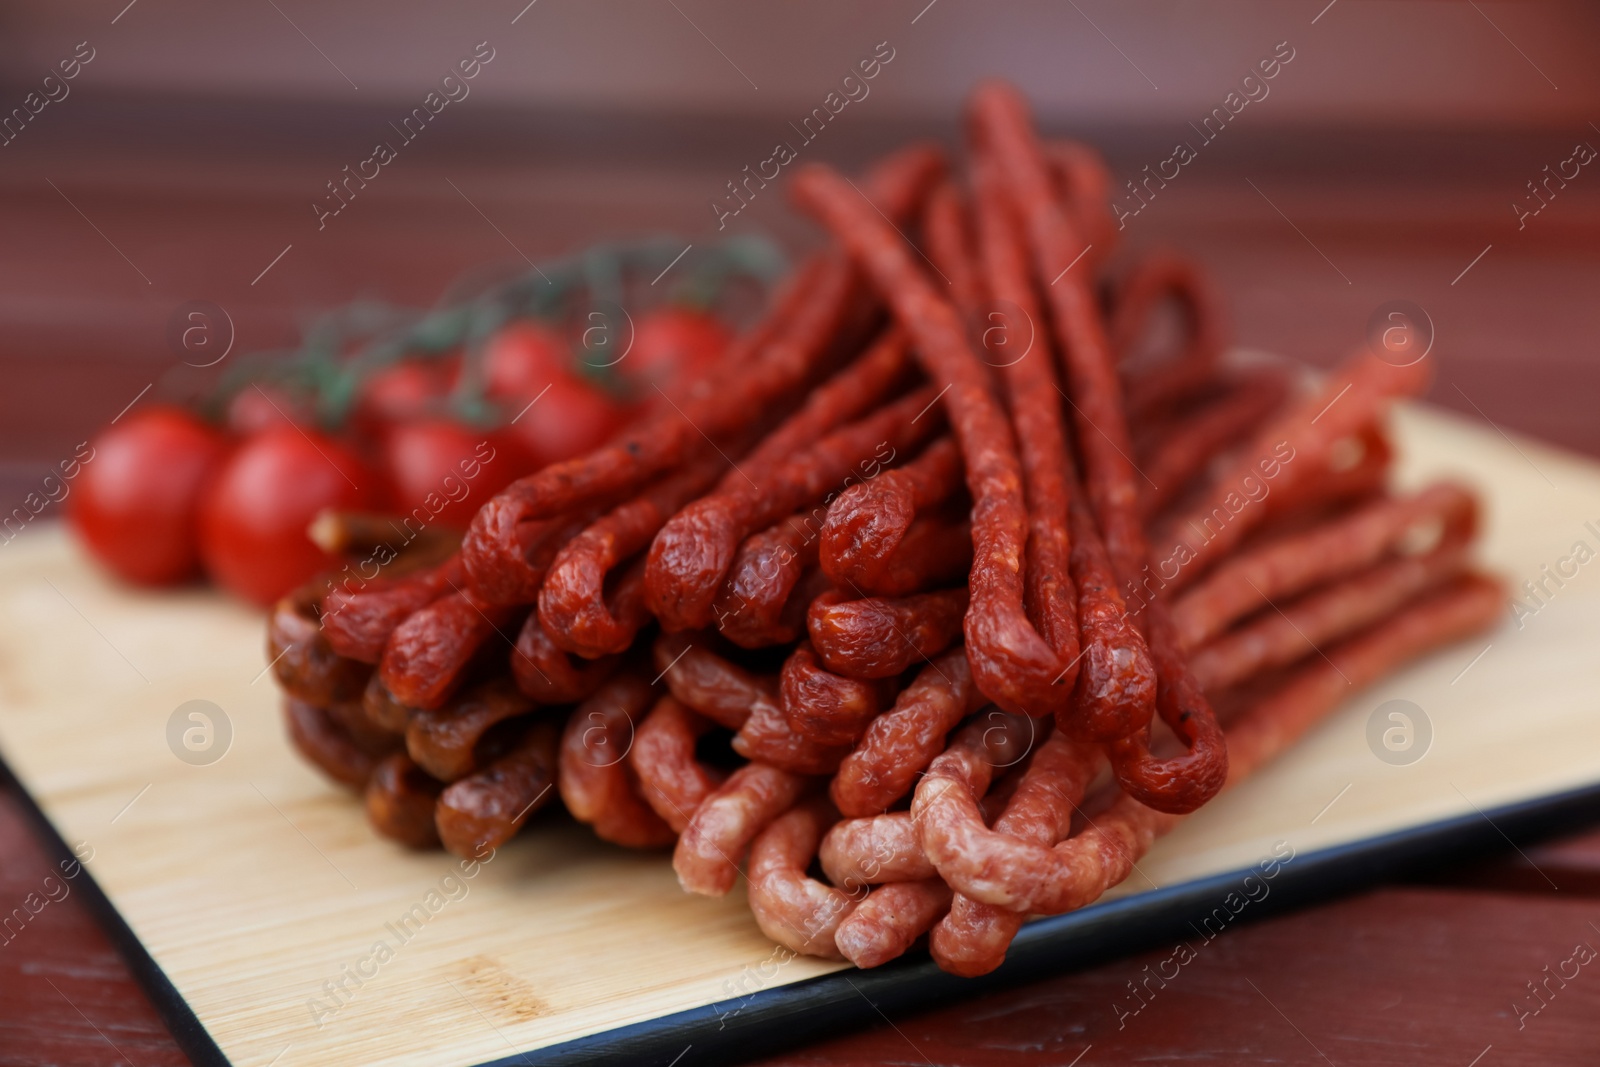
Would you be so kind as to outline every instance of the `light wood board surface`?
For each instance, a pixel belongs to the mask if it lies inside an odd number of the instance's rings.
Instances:
[[[0,551],[0,751],[65,839],[91,857],[86,867],[236,1066],[316,1067],[357,1063],[470,1065],[722,1000],[773,954],[737,892],[724,901],[689,897],[678,889],[665,854],[634,854],[596,842],[580,827],[546,818],[467,878],[453,858],[406,853],[370,833],[358,802],[298,761],[285,742],[257,614],[205,591],[148,596],[114,586],[94,571],[60,528],[40,522]],[[1600,781],[1600,562],[1588,562],[1519,621],[1509,609],[1499,630],[1436,655],[1353,698],[1290,753],[1159,841],[1123,894],[1250,866],[1287,840],[1299,854]],[[1600,551],[1600,465],[1428,409],[1406,408],[1395,416],[1403,485],[1446,474],[1479,486],[1488,504],[1481,559],[1517,589],[1570,556],[1579,540]],[[1368,747],[1365,727],[1374,708],[1393,697],[1412,701],[1426,713],[1434,734],[1427,755],[1406,767],[1381,762]],[[207,699],[224,710],[234,734],[224,757],[205,767],[181,762],[168,746],[168,720],[182,703]],[[766,988],[825,973],[838,966],[797,958],[760,981]],[[369,976],[336,1000],[326,990],[350,969]]]

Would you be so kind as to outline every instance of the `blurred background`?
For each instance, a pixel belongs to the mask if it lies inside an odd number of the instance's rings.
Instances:
[[[226,309],[238,352],[291,343],[314,314],[361,296],[426,307],[467,270],[564,253],[600,238],[663,232],[710,241],[726,183],[761,161],[865,58],[893,56],[800,156],[853,167],[911,136],[958,140],[961,99],[980,78],[1005,76],[1029,93],[1045,126],[1100,146],[1121,185],[1168,158],[1179,140],[1199,147],[1197,157],[1126,222],[1120,256],[1167,243],[1208,264],[1229,300],[1238,342],[1325,365],[1361,341],[1374,310],[1392,299],[1416,301],[1434,322],[1441,370],[1432,398],[1467,414],[1590,452],[1600,452],[1595,336],[1600,336],[1600,167],[1529,190],[1600,137],[1600,8],[1580,3],[1311,0],[1216,3],[1015,2],[1001,6],[958,0],[752,5],[712,0],[466,0],[456,3],[278,0],[10,0],[0,11],[0,494],[9,502],[133,399],[184,391],[186,373],[167,328],[179,306],[200,299]],[[782,176],[726,225],[725,233],[768,233],[794,249],[816,236],[785,204]],[[402,147],[336,216],[318,219],[328,187],[386,139]],[[458,95],[409,142],[394,129],[433,90]],[[1255,97],[1208,143],[1195,128],[1233,92]],[[458,61],[481,58],[476,78],[440,88]],[[1243,82],[1273,56],[1282,61],[1270,82]]]

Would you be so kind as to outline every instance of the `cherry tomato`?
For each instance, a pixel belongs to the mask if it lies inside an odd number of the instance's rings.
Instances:
[[[627,418],[627,410],[599,388],[569,371],[561,371],[555,375],[542,395],[530,407],[509,413],[515,420],[506,429],[506,435],[520,444],[537,468],[591,451],[616,433]]]
[[[407,359],[376,371],[361,384],[354,417],[356,427],[370,438],[380,437],[385,426],[427,414],[439,408],[454,386],[460,363],[454,359],[421,360]]]
[[[498,431],[486,432],[441,419],[426,419],[395,425],[386,434],[383,451],[385,466],[399,513],[409,515],[420,509],[427,520],[464,529],[483,502],[532,468],[518,448],[509,447]]]
[[[238,392],[228,403],[226,421],[229,431],[240,437],[249,437],[272,426],[297,423],[310,426],[313,417],[306,403],[277,387],[250,385]]]
[[[653,395],[657,387],[669,394],[675,394],[705,374],[725,353],[731,341],[730,331],[712,315],[681,306],[665,306],[652,311],[639,320],[632,345],[616,368],[643,392]]]
[[[200,511],[200,549],[207,573],[217,584],[246,599],[265,605],[337,562],[308,539],[307,526],[322,508],[371,509],[382,506],[385,496],[378,475],[344,445],[316,431],[285,425],[270,428],[246,441],[224,464],[204,494]]]
[[[138,584],[161,585],[183,581],[197,574],[200,560],[197,536],[197,514],[204,484],[227,452],[225,437],[185,410],[164,406],[152,406],[132,413],[100,433],[91,443],[93,451],[69,486],[67,501],[68,518],[93,555],[119,577]]]
[[[525,401],[536,396],[559,374],[569,368],[572,358],[567,344],[557,333],[540,324],[524,320],[511,323],[500,330],[490,341],[484,353],[483,365],[486,395],[500,399]]]

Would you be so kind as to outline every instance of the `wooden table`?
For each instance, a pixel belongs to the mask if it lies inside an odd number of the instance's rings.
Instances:
[[[63,113],[0,172],[0,498],[10,508],[56,460],[139,395],[179,394],[202,384],[166,344],[166,321],[185,300],[210,299],[229,310],[243,350],[288,342],[303,316],[363,294],[424,305],[469,266],[559,253],[599,236],[666,230],[709,239],[708,197],[767,134],[759,122],[692,124],[478,113],[412,151],[319,233],[309,204],[378,120],[355,109],[304,121],[287,111],[123,100]],[[1134,984],[1170,947],[797,1048],[773,1063],[1033,1064],[1439,1064],[1457,1067],[1593,1062],[1600,974],[1550,978],[1579,944],[1600,945],[1600,833],[1505,853],[1229,931],[1134,1015],[1118,1018]],[[1506,203],[1572,134],[1527,130],[1494,136],[1301,130],[1241,132],[1128,225],[1127,249],[1175,243],[1207,263],[1230,298],[1240,343],[1326,364],[1360,341],[1372,311],[1389,299],[1414,299],[1434,318],[1441,369],[1433,401],[1598,456],[1600,185],[1575,186],[1520,232]],[[77,895],[51,904],[0,950],[0,1065],[125,1063],[145,1067],[187,1062]],[[38,890],[49,865],[11,793],[0,794],[0,909]],[[1099,135],[1120,175],[1161,157],[1167,131],[1124,129]],[[861,122],[818,153],[848,166],[917,130]],[[808,234],[772,195],[738,220],[796,243]]]

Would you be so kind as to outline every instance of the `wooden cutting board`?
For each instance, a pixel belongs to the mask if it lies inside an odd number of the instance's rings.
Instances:
[[[408,854],[371,834],[357,801],[303,765],[285,743],[273,681],[265,674],[261,617],[210,592],[146,595],[109,584],[59,528],[40,523],[0,550],[0,753],[62,838],[87,859],[84,867],[228,1060],[241,1067],[383,1064],[477,1065],[825,974],[840,965],[776,955],[748,915],[741,891],[719,901],[683,895],[663,854],[636,854],[602,844],[562,818],[545,818],[486,863],[467,870],[442,854]],[[1490,635],[1444,651],[1352,699],[1290,753],[1163,839],[1114,897],[1165,891],[1246,868],[1290,846],[1298,857],[1600,783],[1600,564],[1573,561],[1577,542],[1600,551],[1600,465],[1423,407],[1396,413],[1402,484],[1446,474],[1478,485],[1488,502],[1482,560],[1516,587],[1562,568],[1569,574]],[[1368,743],[1368,718],[1391,698],[1420,707],[1433,734],[1424,757],[1401,766],[1378,758]],[[178,759],[168,733],[204,748],[203,724],[177,709],[195,699],[220,707],[232,736],[215,762]],[[207,756],[222,746],[217,722]]]

